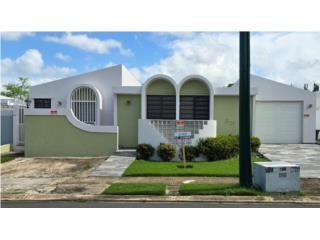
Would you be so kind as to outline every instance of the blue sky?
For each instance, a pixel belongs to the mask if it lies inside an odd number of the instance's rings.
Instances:
[[[236,81],[238,77],[238,33],[206,32],[189,33],[185,32],[154,32],[58,32],[8,32],[2,33],[1,44],[1,77],[2,83],[13,82],[20,76],[28,77],[33,85],[117,64],[123,64],[142,82],[152,75],[160,73],[168,74],[178,81],[188,74],[200,74],[206,77],[217,86],[223,86],[230,82]],[[251,34],[251,53],[252,73],[297,86],[302,87],[304,83],[312,84],[320,81],[320,33],[297,33],[293,32],[269,33],[257,32]]]
[[[58,37],[63,35],[64,33],[60,32],[54,33],[39,32],[30,37],[22,37],[16,40],[1,40],[2,48],[1,52],[3,60],[5,58],[16,59],[24,53],[28,49],[38,49],[42,54],[43,59],[46,65],[53,65],[61,67],[68,67],[76,69],[78,73],[84,72],[104,67],[109,64],[123,64],[128,68],[147,65],[156,61],[168,55],[168,49],[161,47],[159,43],[152,33],[130,32],[97,32],[85,33],[77,32],[76,35],[86,35],[91,39],[95,38],[100,40],[111,39],[121,42],[124,48],[129,49],[133,52],[132,56],[123,55],[116,49],[112,49],[107,53],[101,53],[85,51],[78,48],[63,44],[49,42],[44,39],[48,36],[54,36]],[[63,60],[56,57],[57,53],[61,53],[66,56],[68,56],[66,60]]]

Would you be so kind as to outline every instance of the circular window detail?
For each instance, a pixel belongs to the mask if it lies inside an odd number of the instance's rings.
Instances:
[[[94,90],[88,87],[80,87],[75,89],[74,89],[71,95],[71,105],[72,111],[74,115],[78,120],[87,124],[95,125],[96,124],[97,108],[97,98],[96,94]]]

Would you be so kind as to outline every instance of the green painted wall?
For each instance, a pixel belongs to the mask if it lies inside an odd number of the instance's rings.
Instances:
[[[149,84],[149,85],[147,89],[147,95],[174,95],[176,94],[174,86],[168,81],[166,80],[162,80],[158,79],[160,80],[155,80]]]
[[[239,97],[237,96],[214,96],[214,119],[217,120],[217,134],[220,135],[230,135],[228,134],[238,135],[239,133]],[[253,117],[252,111],[253,107],[252,102],[252,97],[250,106],[251,112],[251,129],[252,127],[252,115]]]
[[[180,91],[180,95],[210,95],[210,93],[208,87],[204,82],[197,80],[190,80],[186,82],[185,82],[181,88]]]
[[[138,143],[138,120],[141,114],[141,99],[140,95],[121,95],[123,94],[117,96],[117,115],[119,131],[119,148],[135,148]]]
[[[117,144],[117,133],[95,133],[84,131],[72,125],[65,116],[25,116],[24,120],[25,122],[25,156],[29,157],[48,156],[106,156],[111,154],[116,150]]]

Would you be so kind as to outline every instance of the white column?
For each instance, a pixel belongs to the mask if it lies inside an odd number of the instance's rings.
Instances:
[[[210,90],[210,94],[209,109],[209,118],[210,120],[214,120],[214,96],[213,92],[209,89]]]
[[[141,119],[146,119],[146,92],[144,88],[142,89],[141,98]]]
[[[118,121],[117,116],[117,96],[119,95],[115,94],[114,93],[113,102],[114,100],[114,104],[113,108],[114,106],[114,110],[113,113],[114,111],[113,115],[114,119],[113,125],[116,126],[117,126],[118,123],[116,122]]]
[[[179,120],[180,118],[180,92],[178,91],[176,91],[176,120]]]

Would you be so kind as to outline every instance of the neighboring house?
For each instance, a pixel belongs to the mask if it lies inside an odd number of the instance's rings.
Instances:
[[[13,148],[18,151],[23,150],[16,146],[23,144],[23,110],[24,102],[20,100],[4,96],[0,96],[1,106],[1,152],[3,153]]]
[[[228,88],[214,88],[210,81],[203,76],[195,75],[188,76],[178,82],[167,75],[155,75],[148,79],[141,85],[122,64],[115,66],[76,76],[34,86],[30,90],[31,107],[25,110],[25,156],[101,156],[108,155],[120,148],[133,148],[139,143],[149,143],[155,146],[163,142],[174,143],[174,131],[191,131],[193,144],[201,137],[215,136],[219,134],[238,134],[239,127],[238,82]],[[269,143],[315,143],[315,109],[316,99],[314,94],[306,91],[256,76],[251,76],[251,118],[252,134],[261,138],[262,142]],[[184,120],[184,128],[176,127],[176,120]]]
[[[1,106],[2,110],[4,108],[13,108],[14,106],[23,104],[24,103],[20,100],[9,97],[4,96],[0,95]]]

